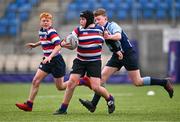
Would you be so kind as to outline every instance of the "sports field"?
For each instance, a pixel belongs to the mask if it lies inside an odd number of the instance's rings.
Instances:
[[[18,109],[15,105],[16,102],[24,102],[28,95],[30,84],[0,84],[0,122],[61,122],[118,122],[122,121],[123,122],[127,121],[138,122],[169,122],[180,121],[180,85],[175,85],[175,96],[171,100],[163,88],[155,86],[151,87],[140,87],[138,88],[132,85],[107,85],[108,90],[115,96],[116,109],[114,113],[109,115],[107,109],[106,102],[102,98],[95,112],[91,113],[84,108],[78,101],[79,98],[90,99],[93,92],[86,87],[81,86],[76,89],[70,105],[68,111],[68,115],[52,115],[53,112],[58,108],[60,103],[62,100],[64,92],[62,91],[57,91],[54,84],[41,84],[39,92],[37,97],[35,101],[34,108],[32,112],[25,112]],[[150,90],[156,91],[154,96],[147,96],[146,92]]]

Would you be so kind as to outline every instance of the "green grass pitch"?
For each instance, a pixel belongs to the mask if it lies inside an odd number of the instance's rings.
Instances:
[[[116,111],[112,114],[108,114],[105,100],[102,98],[95,112],[91,113],[84,108],[79,102],[78,99],[81,98],[87,99],[91,99],[93,92],[86,87],[81,86],[76,88],[74,95],[69,106],[68,113],[67,115],[51,115],[59,106],[62,100],[65,91],[57,91],[54,84],[41,84],[40,89],[35,101],[34,107],[32,112],[25,112],[18,109],[15,105],[16,102],[23,102],[27,99],[30,87],[30,84],[0,84],[0,122],[124,122],[128,121],[137,122],[175,122],[173,121],[180,122],[180,85],[175,85],[175,91],[174,98],[171,100],[165,90],[161,87],[156,86],[150,87],[140,87],[138,88],[132,85],[106,85],[107,89],[115,96]],[[156,91],[154,96],[147,96],[146,92],[150,90]]]

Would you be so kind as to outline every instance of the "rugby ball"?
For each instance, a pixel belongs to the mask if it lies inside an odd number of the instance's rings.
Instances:
[[[77,48],[78,42],[78,38],[72,34],[69,34],[66,38],[66,44],[69,46],[67,48],[71,50],[73,50]]]

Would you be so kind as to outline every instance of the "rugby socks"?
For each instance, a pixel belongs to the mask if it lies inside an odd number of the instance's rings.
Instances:
[[[151,77],[143,77],[143,85],[145,85],[146,86],[151,84]]]
[[[84,85],[86,81],[85,82],[84,78],[81,78],[79,82],[79,85]]]
[[[165,86],[167,82],[168,81],[164,79],[160,79],[148,77],[144,77],[143,79],[143,83],[145,86],[148,85],[158,85]]]
[[[33,106],[33,102],[29,100],[25,103],[29,106],[28,107],[32,108]]]
[[[151,85],[158,85],[165,86],[167,82],[167,80],[165,79],[163,79],[151,78]]]
[[[101,96],[95,93],[92,100],[91,101],[92,104],[96,107],[101,97]],[[105,87],[105,83],[104,83],[100,85],[103,87]]]
[[[79,85],[82,85],[87,86],[91,89],[90,81],[89,77],[85,76],[86,77],[81,78],[79,82]]]
[[[114,99],[112,95],[109,95],[108,99],[106,99],[107,103],[109,101],[114,101]]]
[[[65,112],[67,111],[68,105],[69,104],[62,103],[60,109],[58,110]]]
[[[95,93],[91,102],[93,105],[94,106],[96,107],[101,97],[101,96]]]

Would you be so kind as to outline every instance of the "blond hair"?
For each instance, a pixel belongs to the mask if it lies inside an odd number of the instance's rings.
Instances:
[[[106,14],[106,10],[102,8],[100,8],[98,9],[93,12],[95,17],[102,15],[103,16],[108,16]]]
[[[42,12],[40,15],[40,21],[42,18],[51,19],[52,21],[52,17],[53,18],[51,14],[47,12]]]

